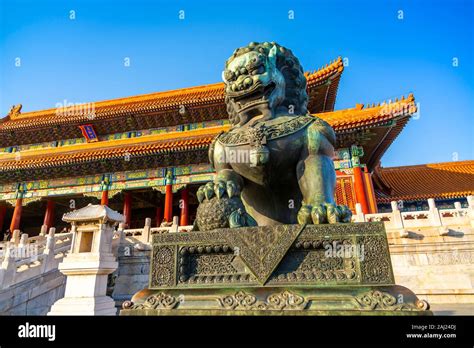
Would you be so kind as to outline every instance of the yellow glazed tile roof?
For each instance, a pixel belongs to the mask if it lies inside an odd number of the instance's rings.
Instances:
[[[222,126],[181,132],[173,132],[140,137],[81,144],[55,148],[29,150],[21,152],[0,155],[0,171],[20,169],[49,167],[95,160],[107,159],[139,155],[151,155],[166,152],[184,151],[207,147],[216,135],[227,128],[227,126]]]
[[[224,105],[224,83],[219,83],[154,93],[91,103],[94,108],[95,116],[94,121],[107,118],[140,113],[159,112],[169,110],[175,110],[182,106],[187,106]],[[30,127],[43,127],[55,124],[65,124],[73,122],[90,122],[87,112],[78,111],[74,108],[59,110],[63,112],[59,114],[57,108],[22,113],[14,112],[0,120],[0,131],[6,131]],[[308,82],[308,90],[326,83],[331,83],[331,77],[340,74],[343,70],[342,58],[338,59],[316,71],[305,74]],[[84,104],[86,111],[88,104]]]
[[[373,124],[388,121],[401,116],[408,116],[413,114],[417,110],[413,94],[410,94],[407,98],[403,97],[399,100],[391,102],[374,105],[370,105],[365,107],[361,104],[357,104],[355,108],[341,110],[323,113],[319,113],[317,116],[325,120],[333,127],[336,132],[339,131],[339,132],[350,129],[364,128]]]
[[[224,126],[212,127],[186,131],[164,133],[139,137],[86,143],[53,148],[25,150],[20,152],[0,154],[0,171],[31,168],[35,168],[64,165],[64,164],[119,157],[127,154],[131,155],[140,154],[153,154],[165,151],[177,151],[208,146],[216,135],[223,131],[229,130],[229,124]],[[414,110],[414,99],[411,94],[408,98],[403,98],[399,101],[366,108],[359,105],[354,108],[318,114],[317,116],[325,120],[335,129],[336,133],[359,127],[367,127],[378,122],[383,122],[402,115],[410,115]]]
[[[425,200],[429,198],[442,199],[449,199],[474,195],[474,160],[461,161],[419,165],[384,168],[378,168],[374,171],[374,175],[381,181],[390,192],[386,193],[378,193],[377,201],[382,202],[389,202],[393,200]]]

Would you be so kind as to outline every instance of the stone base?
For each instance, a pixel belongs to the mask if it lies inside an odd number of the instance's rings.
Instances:
[[[51,308],[51,310],[47,315],[116,315],[117,311],[115,307],[115,302],[109,296],[100,296],[98,297],[66,297],[56,302]]]
[[[147,287],[149,278],[150,250],[140,251],[133,248],[133,244],[129,244],[125,247],[134,254],[128,256],[123,254],[123,249],[119,251],[118,261],[119,267],[116,272],[117,275],[111,296],[115,301],[117,306],[121,308],[123,302],[131,299],[134,294]]]
[[[221,229],[205,232],[173,233],[154,235],[148,288],[135,294],[131,301],[125,301],[120,315],[430,315],[426,301],[419,300],[413,292],[404,287],[395,285],[386,234],[383,223],[369,223],[318,225],[283,225]]]
[[[283,315],[432,315],[427,302],[418,299],[415,294],[408,289],[400,286],[354,287],[347,287],[341,286],[336,288],[293,287],[289,288],[267,287],[211,289],[191,289],[143,290],[135,295],[132,300],[124,302],[120,315],[238,315],[262,315],[266,316]]]

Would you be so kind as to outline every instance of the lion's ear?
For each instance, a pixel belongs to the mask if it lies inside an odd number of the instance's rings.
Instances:
[[[275,69],[276,69],[276,63],[277,53],[277,49],[276,45],[273,45],[269,52],[269,53],[268,57],[270,65]]]
[[[225,71],[222,71],[221,77],[224,83],[225,82],[226,83],[227,82],[225,78]]]

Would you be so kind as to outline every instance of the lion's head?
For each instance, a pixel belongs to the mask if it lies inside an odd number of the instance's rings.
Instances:
[[[256,43],[252,42],[248,46],[236,49],[233,54],[227,61],[222,76],[226,86],[225,91],[225,100],[231,123],[235,126],[241,126],[252,120],[273,118],[279,115],[303,115],[307,113],[308,96],[306,90],[306,79],[299,61],[290,50],[273,42]]]

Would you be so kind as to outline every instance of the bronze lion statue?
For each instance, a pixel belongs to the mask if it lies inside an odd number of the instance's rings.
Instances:
[[[197,194],[199,204],[195,225],[195,230],[208,230],[216,228],[263,225],[350,222],[351,211],[346,206],[337,206],[334,201],[334,194],[336,179],[333,160],[335,141],[335,133],[328,123],[308,113],[307,106],[306,78],[302,66],[290,50],[273,42],[253,43],[245,47],[238,48],[227,61],[222,76],[225,83],[225,100],[232,127],[229,131],[218,135],[210,146],[209,153],[210,161],[217,173],[214,183],[208,183],[199,188]]]

